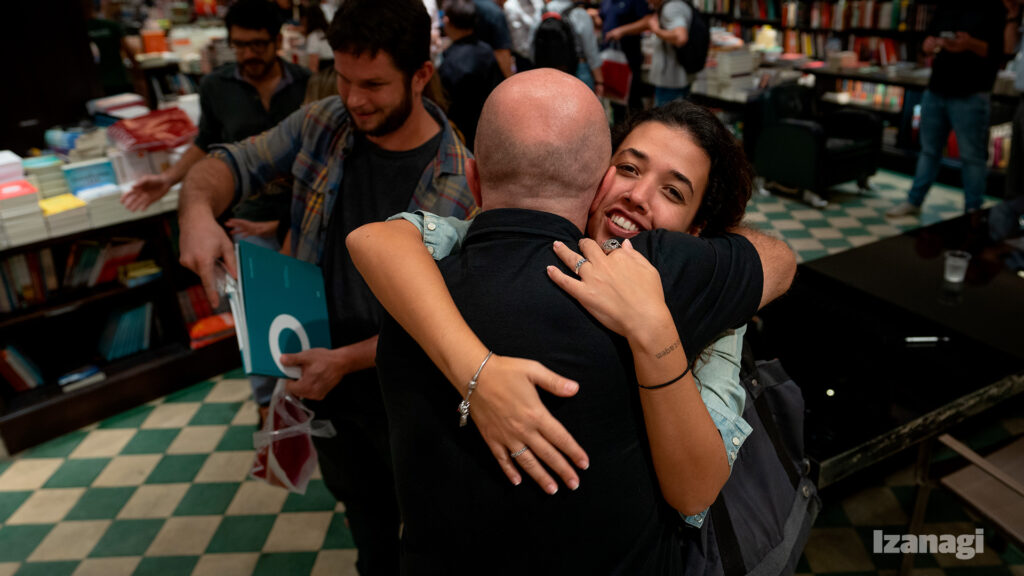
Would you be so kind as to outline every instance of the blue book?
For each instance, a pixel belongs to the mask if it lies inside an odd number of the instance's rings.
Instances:
[[[247,242],[240,242],[235,246],[238,269],[238,282],[228,282],[228,293],[245,372],[251,374],[294,379],[301,378],[300,368],[282,366],[279,356],[314,348],[331,348],[326,292],[320,267]]]

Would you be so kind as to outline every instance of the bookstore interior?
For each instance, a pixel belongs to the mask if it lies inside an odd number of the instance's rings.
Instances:
[[[885,212],[905,199],[917,166],[922,102],[929,85],[931,56],[922,49],[940,0],[691,0],[709,27],[711,45],[706,64],[693,80],[689,99],[711,109],[741,142],[758,175],[745,222],[788,241],[801,265],[790,294],[762,310],[747,330],[758,359],[778,358],[802,391],[805,461],[825,504],[797,573],[895,573],[901,562],[879,554],[830,559],[848,548],[848,534],[871,552],[866,528],[883,522],[913,534],[939,525],[927,496],[964,512],[947,520],[991,530],[989,564],[919,561],[937,574],[1024,574],[1024,380],[1024,212],[1018,206],[1004,238],[991,239],[997,207],[1010,203],[1006,187],[1015,117],[1022,100],[1010,54],[991,91],[985,209],[963,215],[962,167],[955,133],[950,132],[933,191],[921,214],[888,219]],[[3,532],[17,517],[4,482],[19,461],[51,452],[72,463],[75,452],[49,449],[140,413],[143,419],[174,398],[196,398],[205,412],[222,386],[241,381],[259,359],[248,350],[245,319],[264,295],[239,293],[211,307],[197,276],[179,264],[177,211],[179,184],[143,210],[130,210],[121,200],[137,179],[166,171],[190,147],[200,124],[199,84],[206,75],[235,58],[224,27],[225,1],[105,0],[84,16],[71,1],[65,15],[48,14],[50,3],[18,3],[23,22],[45,22],[56,50],[35,50],[14,62],[17,85],[0,125],[0,549],[14,544]],[[127,83],[111,93],[97,69],[92,19],[103,19],[120,31]],[[232,416],[215,423],[239,433],[251,451],[255,413],[247,382],[231,395]],[[304,67],[308,62],[298,0],[282,30],[281,58]],[[620,81],[621,62],[607,62],[606,83],[639,86],[641,78]],[[645,76],[658,38],[645,32],[642,42]],[[626,101],[624,93],[605,90],[606,111]],[[957,253],[970,258],[966,272],[950,271]],[[33,563],[0,550],[0,575],[5,561]],[[857,122],[830,122],[850,110]],[[289,274],[299,279],[311,271],[294,267]],[[256,256],[277,263],[271,251]],[[895,510],[878,512],[889,499]],[[323,295],[322,283],[308,294]]]

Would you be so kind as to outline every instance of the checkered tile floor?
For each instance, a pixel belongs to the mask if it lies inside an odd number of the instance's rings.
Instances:
[[[336,503],[318,476],[312,479],[304,497],[246,478],[253,458],[252,437],[258,417],[250,396],[250,385],[241,373],[233,373],[194,386],[30,450],[0,465],[0,575],[20,574],[61,575],[229,575],[354,574],[355,552],[342,507]]]
[[[229,575],[354,574],[355,552],[343,513],[317,477],[303,497],[246,478],[253,455],[252,436],[257,417],[247,380],[235,372],[201,383],[0,462],[0,575]],[[787,240],[804,261],[899,233],[905,229],[958,215],[963,210],[960,191],[937,186],[928,197],[922,217],[886,220],[883,211],[903,199],[910,179],[882,172],[872,180],[878,190],[862,197],[852,189],[837,189],[828,208],[820,211],[784,197],[757,196],[749,207],[747,221]],[[886,528],[886,533],[903,533],[913,505],[913,484],[908,467],[879,479],[862,481],[846,493],[825,491],[823,510],[798,569],[799,574],[893,575],[899,557],[870,554],[872,528]],[[986,552],[969,561],[925,554],[917,558],[919,576],[1024,576],[1024,552],[986,540]],[[973,533],[975,524],[951,498],[940,490],[933,494],[925,531],[932,533]],[[1009,418],[978,434],[990,440],[1024,432],[1024,418]]]
[[[963,213],[963,195],[961,190],[942,185],[934,185],[926,198],[921,215],[897,218],[885,218],[885,210],[904,201],[911,182],[907,176],[882,170],[870,180],[874,190],[861,195],[853,182],[834,188],[829,195],[829,206],[821,211],[786,195],[755,195],[747,209],[745,223],[769,232],[784,239],[797,254],[799,262],[814,259],[896,235],[910,229],[959,216]],[[984,206],[994,203],[994,199],[989,199]]]

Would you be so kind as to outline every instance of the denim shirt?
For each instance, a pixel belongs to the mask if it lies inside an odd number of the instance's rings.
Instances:
[[[712,343],[710,357],[700,356],[693,373],[699,385],[700,394],[711,417],[722,438],[728,461],[731,470],[740,448],[753,429],[742,417],[746,394],[739,377],[743,338],[747,329],[743,326],[722,336]],[[429,212],[417,211],[413,213],[406,212],[392,216],[388,220],[404,219],[417,227],[421,233],[428,252],[436,261],[460,249],[472,221],[438,216]],[[698,514],[684,517],[687,524],[699,528],[707,515],[708,508]]]

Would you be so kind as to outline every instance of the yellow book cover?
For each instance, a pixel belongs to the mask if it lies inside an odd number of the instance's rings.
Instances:
[[[44,199],[39,201],[40,208],[43,212],[44,216],[51,216],[59,213],[78,208],[86,207],[87,203],[71,194],[62,194],[54,197]]]

